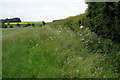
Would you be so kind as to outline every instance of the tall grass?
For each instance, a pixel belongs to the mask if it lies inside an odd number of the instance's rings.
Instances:
[[[33,27],[25,28],[4,29],[3,30],[3,50],[2,48],[3,56],[2,54],[3,62],[3,78],[118,78],[119,76],[119,70],[118,72],[119,64],[119,59],[120,53],[119,49],[120,45],[119,44],[115,44],[110,40],[106,39],[102,39],[92,32],[87,28],[79,29],[79,31],[78,32],[74,32],[70,29],[66,27],[59,27],[62,25],[57,25],[56,27],[52,28],[48,26],[46,26],[39,28],[31,28]],[[112,46],[110,48],[109,44],[110,45]],[[110,53],[112,54],[107,54]]]

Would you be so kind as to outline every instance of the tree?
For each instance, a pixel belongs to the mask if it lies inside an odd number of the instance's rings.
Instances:
[[[46,24],[43,20],[42,23],[44,26]]]
[[[14,18],[8,19],[8,18],[4,20],[6,22],[4,23],[16,22],[21,22],[20,18]]]
[[[15,24],[19,27],[20,27],[20,24],[19,23]]]
[[[10,28],[13,28],[13,25],[10,25]]]
[[[36,26],[34,24],[30,24],[34,27]]]
[[[1,20],[1,24],[2,28],[7,28],[7,25],[5,25],[5,21],[3,20]]]
[[[25,27],[32,26],[30,25],[32,24],[28,23],[23,27]]]

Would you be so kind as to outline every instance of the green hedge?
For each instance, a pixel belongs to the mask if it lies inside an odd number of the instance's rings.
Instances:
[[[104,38],[107,38],[120,42],[120,2],[98,2],[100,3],[96,2],[91,2],[87,3],[88,5],[87,13],[86,15],[86,19],[88,24],[84,24],[89,27],[91,27],[89,28],[100,36]]]

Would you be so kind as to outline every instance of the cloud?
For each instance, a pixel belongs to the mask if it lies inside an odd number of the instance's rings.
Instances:
[[[1,0],[1,5],[0,3],[2,10],[0,10],[0,15],[2,15],[2,17],[0,18],[19,17],[24,21],[29,20],[41,20],[52,21],[54,19],[58,19],[65,18],[67,17],[76,15],[84,12],[87,7],[84,1],[85,0],[28,0],[30,1],[26,0]]]

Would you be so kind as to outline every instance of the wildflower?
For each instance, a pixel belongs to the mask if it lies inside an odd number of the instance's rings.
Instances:
[[[36,44],[36,48],[38,45],[39,44]]]
[[[57,51],[58,49],[59,48],[54,49]]]
[[[61,33],[61,31],[58,32]]]
[[[87,27],[86,30],[89,30]]]
[[[98,43],[100,44],[102,42],[99,41]]]
[[[84,41],[84,37],[83,39],[80,40]]]
[[[85,27],[84,26],[80,26],[81,29]]]
[[[51,40],[53,40],[53,38],[51,37],[48,38]]]
[[[77,70],[77,74],[79,71],[80,70]]]
[[[32,40],[29,41],[32,42]]]

